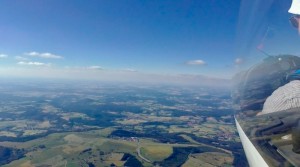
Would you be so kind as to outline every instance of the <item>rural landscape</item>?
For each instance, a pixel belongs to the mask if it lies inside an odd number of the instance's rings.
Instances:
[[[8,82],[1,82],[0,95],[1,100],[0,115],[0,164],[7,167],[18,166],[22,167],[41,166],[85,166],[89,167],[102,166],[130,166],[134,167],[145,166],[181,166],[185,167],[202,166],[208,167],[215,166],[234,166],[247,164],[234,123],[233,112],[229,90],[219,88],[197,87],[183,87],[162,85],[122,84],[83,82],[57,82],[45,81],[33,82],[29,81],[23,82]]]

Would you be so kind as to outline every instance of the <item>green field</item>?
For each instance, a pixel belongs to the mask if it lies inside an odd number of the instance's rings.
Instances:
[[[123,139],[115,139],[104,137],[110,134],[113,129],[109,129],[95,130],[86,132],[66,133],[58,133],[49,135],[49,136],[22,143],[6,142],[0,143],[0,145],[26,149],[29,150],[25,158],[14,161],[4,166],[9,167],[13,167],[18,166],[22,167],[41,166],[45,165],[58,166],[87,166],[86,162],[92,162],[100,166],[108,166],[112,163],[121,166],[127,161],[121,161],[124,153],[128,153],[136,157],[145,166],[153,166],[153,164],[144,161],[137,155],[138,141],[131,141]],[[197,146],[192,144],[171,144],[159,143],[151,139],[139,139],[141,148],[141,154],[152,162],[159,162],[169,157],[173,152],[173,147],[180,147]]]
[[[183,167],[230,167],[233,161],[233,157],[229,154],[214,152],[206,152],[208,153],[192,154],[190,155],[188,160],[181,166]]]

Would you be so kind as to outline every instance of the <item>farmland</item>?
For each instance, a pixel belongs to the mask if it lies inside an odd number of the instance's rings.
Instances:
[[[229,94],[226,90],[150,85],[123,85],[87,83],[80,83],[73,85],[69,83],[57,84],[43,83],[32,88],[31,83],[23,83],[16,91],[12,85],[2,85],[3,89],[0,90],[1,107],[0,114],[0,146],[11,151],[11,157],[0,161],[0,165],[11,166],[89,166],[188,166],[197,162],[204,162],[205,158],[214,162],[209,165],[218,166],[229,166],[246,163],[245,158],[235,127]],[[208,159],[209,155],[213,155],[216,159]]]

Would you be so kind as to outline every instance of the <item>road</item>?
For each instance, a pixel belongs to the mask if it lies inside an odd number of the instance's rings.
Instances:
[[[139,157],[145,161],[149,163],[151,163],[151,161],[141,155],[140,148],[141,148],[140,143],[138,140],[138,148],[136,150]]]

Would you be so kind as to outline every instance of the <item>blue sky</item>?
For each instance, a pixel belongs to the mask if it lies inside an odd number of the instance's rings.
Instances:
[[[63,71],[67,70],[82,71],[83,69],[98,70],[102,73],[109,72],[120,73],[119,78],[125,72],[137,72],[141,75],[152,74],[175,75],[205,75],[226,78],[232,77],[242,63],[249,64],[263,57],[255,48],[263,37],[267,27],[271,27],[275,35],[271,38],[264,40],[265,49],[273,54],[282,53],[299,54],[295,43],[299,43],[299,36],[290,26],[288,22],[289,14],[287,13],[290,3],[285,0],[263,2],[256,0],[249,1],[245,0],[162,0],[76,0],[72,1],[64,0],[29,0],[25,1],[9,0],[0,1],[0,55],[1,75],[11,73],[17,75],[21,75],[29,70],[31,74],[43,67],[48,69],[45,75],[57,75],[52,71],[59,70]],[[100,74],[96,73],[92,78],[97,78]],[[293,45],[283,41],[293,41]]]

